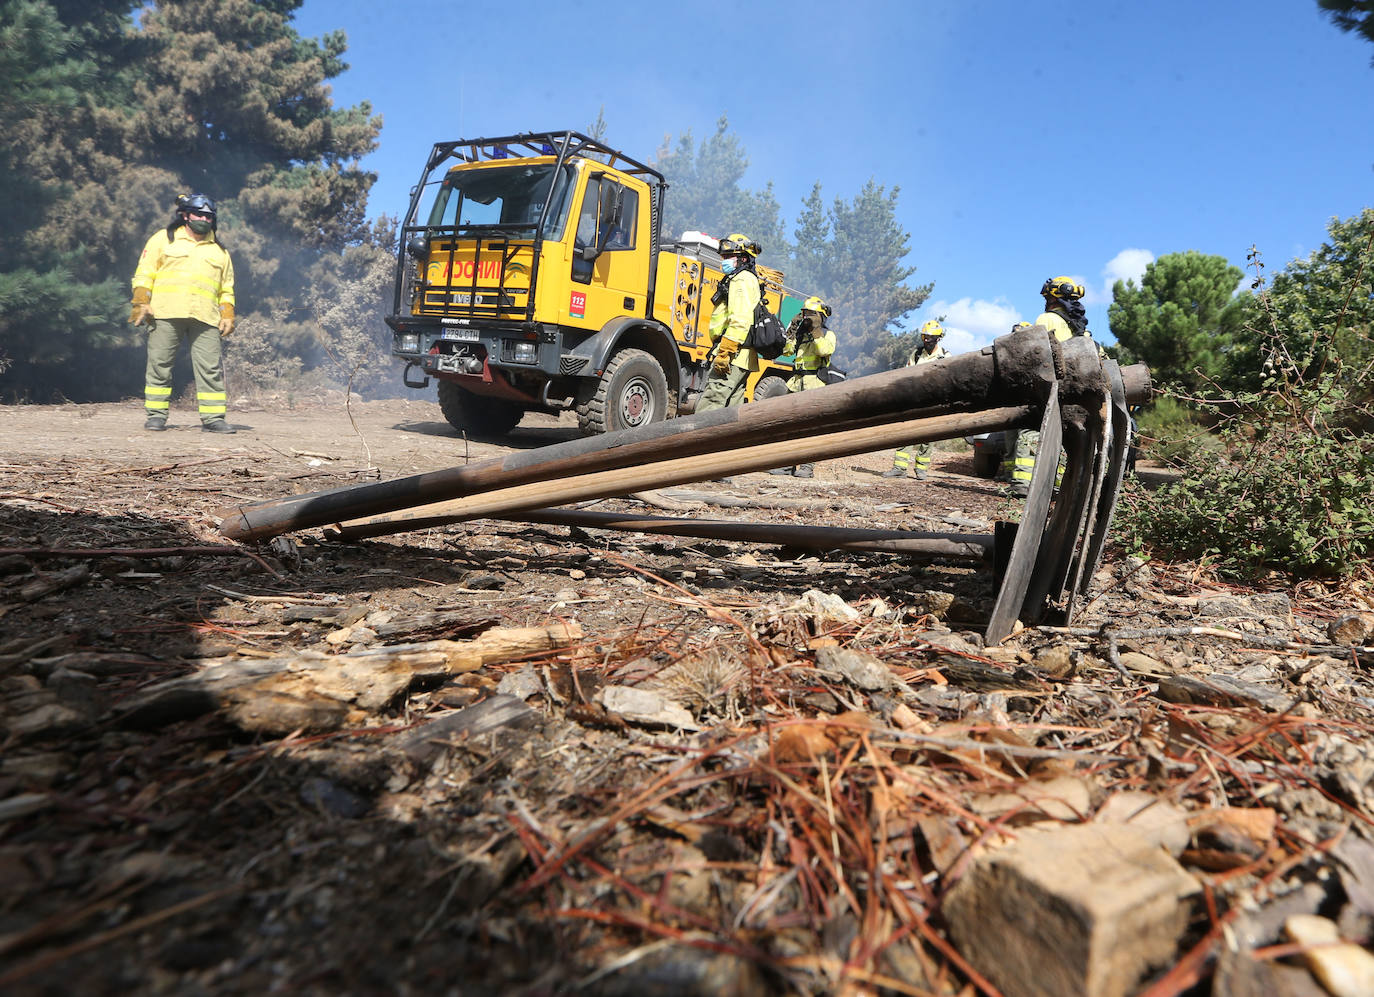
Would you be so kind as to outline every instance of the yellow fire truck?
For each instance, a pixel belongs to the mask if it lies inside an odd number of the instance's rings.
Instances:
[[[667,185],[661,173],[579,132],[564,131],[435,143],[412,197],[401,233],[392,313],[385,318],[393,333],[393,355],[406,360],[403,382],[421,389],[435,378],[443,414],[455,428],[476,435],[500,435],[515,427],[525,412],[576,409],[580,429],[587,435],[650,424],[693,410],[708,373],[710,299],[722,274],[714,240],[693,232],[670,244],[663,243],[660,228]],[[786,326],[806,297],[783,286],[783,273],[759,266],[767,303]],[[750,401],[784,394],[791,367],[786,357],[761,363],[748,385]]]

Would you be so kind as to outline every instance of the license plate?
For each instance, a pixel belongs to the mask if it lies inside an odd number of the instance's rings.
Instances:
[[[470,328],[447,328],[443,329],[441,338],[445,340],[462,341],[477,341],[479,338],[478,330]]]

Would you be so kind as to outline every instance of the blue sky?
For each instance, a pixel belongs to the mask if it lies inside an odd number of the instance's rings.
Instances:
[[[976,348],[1039,312],[1042,280],[1065,272],[1087,285],[1090,329],[1107,342],[1112,280],[1138,276],[1154,257],[1191,249],[1224,256],[1241,268],[1254,244],[1271,272],[1321,245],[1331,217],[1349,217],[1374,202],[1374,47],[1333,27],[1310,0],[1157,0],[1153,3],[879,0],[597,6],[533,0],[520,3],[306,0],[293,23],[308,38],[341,28],[347,33],[349,70],[332,82],[336,106],[367,100],[385,118],[378,151],[363,161],[377,176],[369,212],[401,215],[432,142],[534,130],[585,129],[603,112],[610,144],[639,159],[689,130],[699,141],[723,114],[751,159],[745,187],[773,184],[788,231],[815,181],[826,200],[854,198],[867,180],[899,190],[898,221],[910,234],[912,282],[936,285],[914,321],[945,314],[951,349]]]

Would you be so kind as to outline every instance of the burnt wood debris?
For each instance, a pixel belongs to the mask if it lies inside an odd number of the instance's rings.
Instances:
[[[259,541],[302,529],[325,526],[336,539],[352,540],[481,518],[550,522],[805,546],[898,551],[909,557],[969,559],[996,573],[998,592],[984,636],[992,644],[1010,635],[1016,621],[1069,625],[1098,565],[1121,486],[1130,434],[1128,407],[1146,402],[1152,389],[1148,369],[1142,364],[1120,368],[1085,337],[1058,342],[1041,326],[1031,326],[1001,337],[988,347],[932,363],[866,376],[814,390],[387,481],[364,484],[223,509],[221,534],[236,541]],[[557,507],[566,504],[803,462],[835,458],[903,445],[1013,429],[1039,429],[1039,454],[1020,524],[998,523],[992,536],[877,530],[830,530],[734,523],[704,523],[689,519],[600,516]]]

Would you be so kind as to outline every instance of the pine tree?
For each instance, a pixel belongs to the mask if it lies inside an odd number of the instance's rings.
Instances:
[[[761,191],[750,191],[739,186],[748,166],[748,159],[737,137],[729,133],[728,120],[722,115],[713,135],[696,146],[690,130],[681,136],[674,151],[670,152],[668,138],[658,153],[654,165],[664,174],[670,185],[664,212],[663,232],[669,241],[690,230],[703,231],[717,238],[739,232],[760,243],[764,250],[759,261],[780,268],[784,265],[789,251],[780,220],[780,210],[770,183]]]
[[[1138,287],[1134,280],[1116,281],[1108,312],[1110,328],[1119,345],[1118,353],[1125,362],[1147,362],[1157,384],[1172,384],[1185,393],[1199,393],[1227,378],[1231,363],[1228,357],[1247,318],[1251,298],[1236,293],[1243,273],[1223,257],[1190,250],[1183,253],[1168,254],[1148,264]]]
[[[907,284],[917,268],[902,264],[909,251],[909,236],[895,218],[899,187],[889,192],[871,178],[849,203],[837,197],[827,215],[832,238],[819,249],[799,245],[798,252],[808,265],[816,265],[816,287],[834,310],[834,326],[837,331],[836,365],[848,367],[851,374],[871,373],[891,366],[892,339],[903,316],[920,307],[930,294],[934,284],[911,286]],[[818,187],[805,206],[798,230],[799,235],[819,232],[815,210],[820,197]]]

